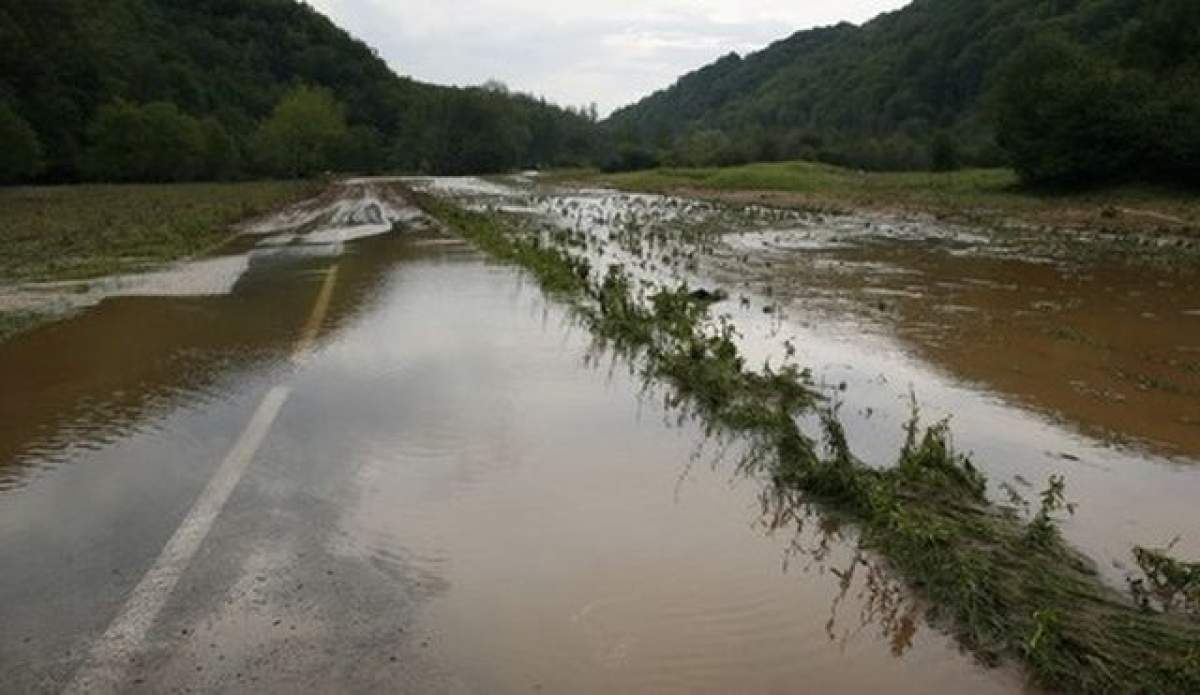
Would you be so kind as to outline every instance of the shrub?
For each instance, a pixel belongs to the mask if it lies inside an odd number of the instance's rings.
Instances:
[[[41,167],[42,148],[35,132],[25,120],[5,105],[0,104],[0,160],[0,183],[9,183],[28,179],[36,175]]]

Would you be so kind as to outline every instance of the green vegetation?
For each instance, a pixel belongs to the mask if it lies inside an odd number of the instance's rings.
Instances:
[[[132,270],[202,252],[229,238],[232,224],[315,194],[320,184],[305,182],[265,182],[253,183],[150,185],[103,185],[64,187],[27,187],[0,189],[0,209],[4,209],[4,224],[0,226],[0,283],[85,278]]]
[[[978,224],[1010,224],[1015,222],[1060,228],[1080,227],[1129,231],[1155,231],[1165,228],[1181,231],[1200,229],[1200,200],[1189,190],[1147,184],[1115,186],[1090,191],[1045,193],[1023,187],[1017,174],[1008,169],[969,169],[950,172],[861,172],[824,164],[804,162],[779,162],[720,168],[664,168],[633,172],[605,174],[584,170],[566,170],[547,177],[549,181],[594,183],[634,191],[690,194],[738,203],[766,202],[774,205],[831,211],[845,211],[866,209],[926,212],[957,221]]]
[[[0,8],[0,142],[3,153],[0,181],[163,181],[236,178],[329,170],[372,172],[384,170],[445,173],[501,171],[519,167],[582,164],[591,161],[596,147],[594,111],[562,109],[527,95],[511,94],[500,85],[466,89],[436,87],[396,76],[370,48],[349,36],[308,5],[294,0],[60,0],[5,3]],[[331,95],[337,106],[321,106],[344,114],[346,130],[336,146],[293,138],[301,124],[291,118],[301,105],[314,106],[314,94]],[[320,140],[329,139],[330,120],[322,118]]]
[[[0,104],[0,152],[5,153],[0,160],[0,184],[14,182],[36,175],[41,168],[41,146],[36,134],[30,126],[7,106]]]
[[[1148,610],[1156,608],[1167,612],[1174,611],[1196,614],[1200,613],[1200,563],[1187,563],[1176,560],[1168,555],[1169,550],[1156,550],[1139,548],[1135,550],[1136,562],[1143,572],[1144,577],[1131,580],[1131,589],[1136,599]]]
[[[1196,183],[1200,174],[1200,6],[1192,0],[1070,0],[920,0],[857,28],[848,24],[802,32],[746,57],[731,54],[598,124],[595,109],[562,109],[494,82],[469,89],[436,87],[396,76],[374,52],[298,0],[65,0],[11,3],[0,9],[0,106],[0,182],[220,180],[336,171],[464,174],[599,164],[608,171],[733,165],[756,161],[809,160],[868,170],[936,170],[1013,165],[1028,182],[1062,186],[1130,179]]]
[[[211,117],[201,120],[183,113],[171,102],[156,102],[140,106],[122,101],[117,101],[101,107],[89,130],[91,146],[85,155],[84,169],[91,178],[108,181],[154,181],[161,182],[220,179],[231,175],[237,168],[236,151],[232,141],[220,122]]]
[[[583,171],[567,171],[558,176],[564,179],[588,179],[629,189],[661,191],[683,188],[717,191],[773,191],[777,192],[823,194],[849,203],[853,199],[892,198],[898,200],[908,197],[1018,197],[1018,179],[1011,171],[1003,169],[976,169],[944,174],[921,172],[897,173],[863,173],[831,165],[807,162],[775,162],[730,167],[668,168],[604,175]]]
[[[1002,66],[995,97],[999,139],[1026,180],[1035,183],[1068,186],[1142,177],[1200,184],[1200,65],[1200,5],[1190,0],[1162,0],[1146,4],[1147,10],[1131,25],[1116,56],[1072,42],[1056,34],[1037,36]]]
[[[743,58],[734,53],[680,79],[675,85],[614,114],[605,126],[622,148],[608,162],[612,170],[654,165],[693,166],[804,159],[874,170],[944,169],[957,165],[992,166],[1012,161],[1031,182],[1087,183],[1120,177],[1197,181],[1200,97],[1200,6],[1192,0],[1133,1],[1129,0],[921,0],[858,27],[847,24],[802,32]]]
[[[57,186],[0,188],[0,209],[4,209],[4,224],[0,226],[0,285],[41,281],[76,280],[145,269],[162,263],[207,252],[231,239],[233,224],[317,194],[323,184],[305,181],[243,183]],[[54,318],[48,314],[27,310],[6,310],[0,306],[0,342]]]
[[[348,136],[344,110],[329,90],[301,86],[288,93],[275,108],[271,116],[260,126],[254,141],[255,156],[263,168],[277,175],[293,177],[312,175],[337,159],[337,151]]]
[[[795,367],[749,369],[736,347],[736,329],[727,319],[711,317],[708,304],[686,288],[649,288],[616,266],[597,277],[573,250],[583,243],[569,232],[523,229],[518,218],[468,212],[426,195],[415,195],[419,205],[492,255],[522,265],[555,296],[566,302],[600,342],[639,366],[648,385],[665,384],[669,389],[666,405],[700,421],[711,435],[746,444],[741,469],[764,480],[772,494],[852,522],[858,527],[862,544],[882,558],[932,603],[934,614],[986,661],[1020,658],[1039,685],[1069,692],[1127,692],[1188,693],[1200,690],[1200,626],[1193,606],[1135,601],[1104,584],[1088,560],[1064,543],[1056,520],[1069,509],[1062,479],[1052,479],[1032,520],[1024,521],[1019,510],[990,503],[985,478],[968,458],[954,451],[946,423],[921,430],[915,411],[895,467],[871,469],[854,456],[833,407],[814,391],[807,374]],[[1144,562],[1146,585],[1195,592],[1195,567],[1172,561],[1164,554],[1138,550],[1138,557],[1164,558],[1156,564]],[[805,435],[797,423],[802,416],[818,414],[824,426],[818,442]]]

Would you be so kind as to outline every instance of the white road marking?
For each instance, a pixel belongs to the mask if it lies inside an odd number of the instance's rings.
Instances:
[[[247,426],[159,557],[130,595],[122,611],[95,645],[86,661],[64,693],[102,693],[119,691],[131,658],[140,652],[151,627],[216,520],[262,443],[290,393],[290,387],[277,386],[267,394]]]
[[[96,643],[72,680],[62,692],[68,694],[116,693],[121,691],[130,663],[144,648],[148,633],[252,461],[291,392],[290,387],[280,385],[274,388],[266,395],[243,432],[155,562],[129,596],[121,611]],[[338,269],[336,264],[326,276],[308,320],[304,326],[292,354],[292,362],[302,363],[314,344],[329,308]]]
[[[293,352],[292,361],[297,364],[302,363],[316,341],[321,327],[329,308],[338,272],[338,265],[334,265],[326,275],[310,316],[303,329]]]

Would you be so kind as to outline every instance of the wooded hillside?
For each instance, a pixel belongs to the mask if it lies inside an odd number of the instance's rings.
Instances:
[[[510,94],[501,87],[458,89],[432,86],[396,76],[374,52],[305,4],[290,0],[11,0],[0,7],[0,181],[100,179],[172,180],[233,177],[248,174],[290,175],[314,169],[426,171],[448,173],[496,171],[512,167],[582,164],[594,155],[593,122],[583,110],[567,111],[528,96]],[[304,141],[305,157],[281,157],[277,149],[291,138]]]
[[[1015,164],[1029,179],[1056,183],[1126,175],[1194,178],[1200,166],[1200,2],[1195,0],[920,0],[859,27],[848,24],[801,32],[746,57],[733,54],[682,78],[673,86],[613,115],[607,126],[628,152],[638,148],[672,164],[721,164],[773,159],[813,159],[871,169],[951,168],[961,164]]]

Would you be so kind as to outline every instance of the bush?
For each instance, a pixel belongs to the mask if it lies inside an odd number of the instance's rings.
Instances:
[[[208,117],[199,122],[199,129],[201,146],[200,161],[200,177],[207,180],[228,180],[237,176],[241,166],[241,157],[237,144],[218,119]]]
[[[42,148],[35,132],[26,121],[5,105],[0,104],[0,183],[10,183],[29,179],[38,173],[41,167]]]
[[[1059,37],[1041,35],[1020,49],[1003,68],[995,95],[998,140],[1023,178],[1029,183],[1065,186],[1079,186],[1133,178],[1164,181],[1200,183],[1200,79],[1185,62],[1167,76],[1160,73],[1159,63],[1145,56],[1153,54],[1150,37],[1143,37],[1134,44],[1146,51],[1131,51],[1125,65],[1094,55]]]
[[[933,139],[930,145],[930,157],[932,169],[939,172],[954,171],[961,168],[961,154],[957,143],[947,132],[939,132]]]
[[[327,89],[302,85],[289,91],[275,107],[271,115],[259,128],[254,139],[254,151],[257,164],[264,173],[284,177],[300,177],[309,176],[332,168],[347,132],[344,108]]]
[[[123,101],[116,101],[101,108],[92,122],[89,132],[91,144],[85,157],[87,174],[92,178],[109,181],[138,181],[161,182],[193,180],[205,174],[207,138],[214,137],[211,125],[206,126],[168,102],[156,102],[140,106]]]
[[[660,165],[659,157],[650,149],[631,144],[622,146],[613,154],[604,159],[601,164],[601,169],[608,173],[646,170],[655,168]]]

